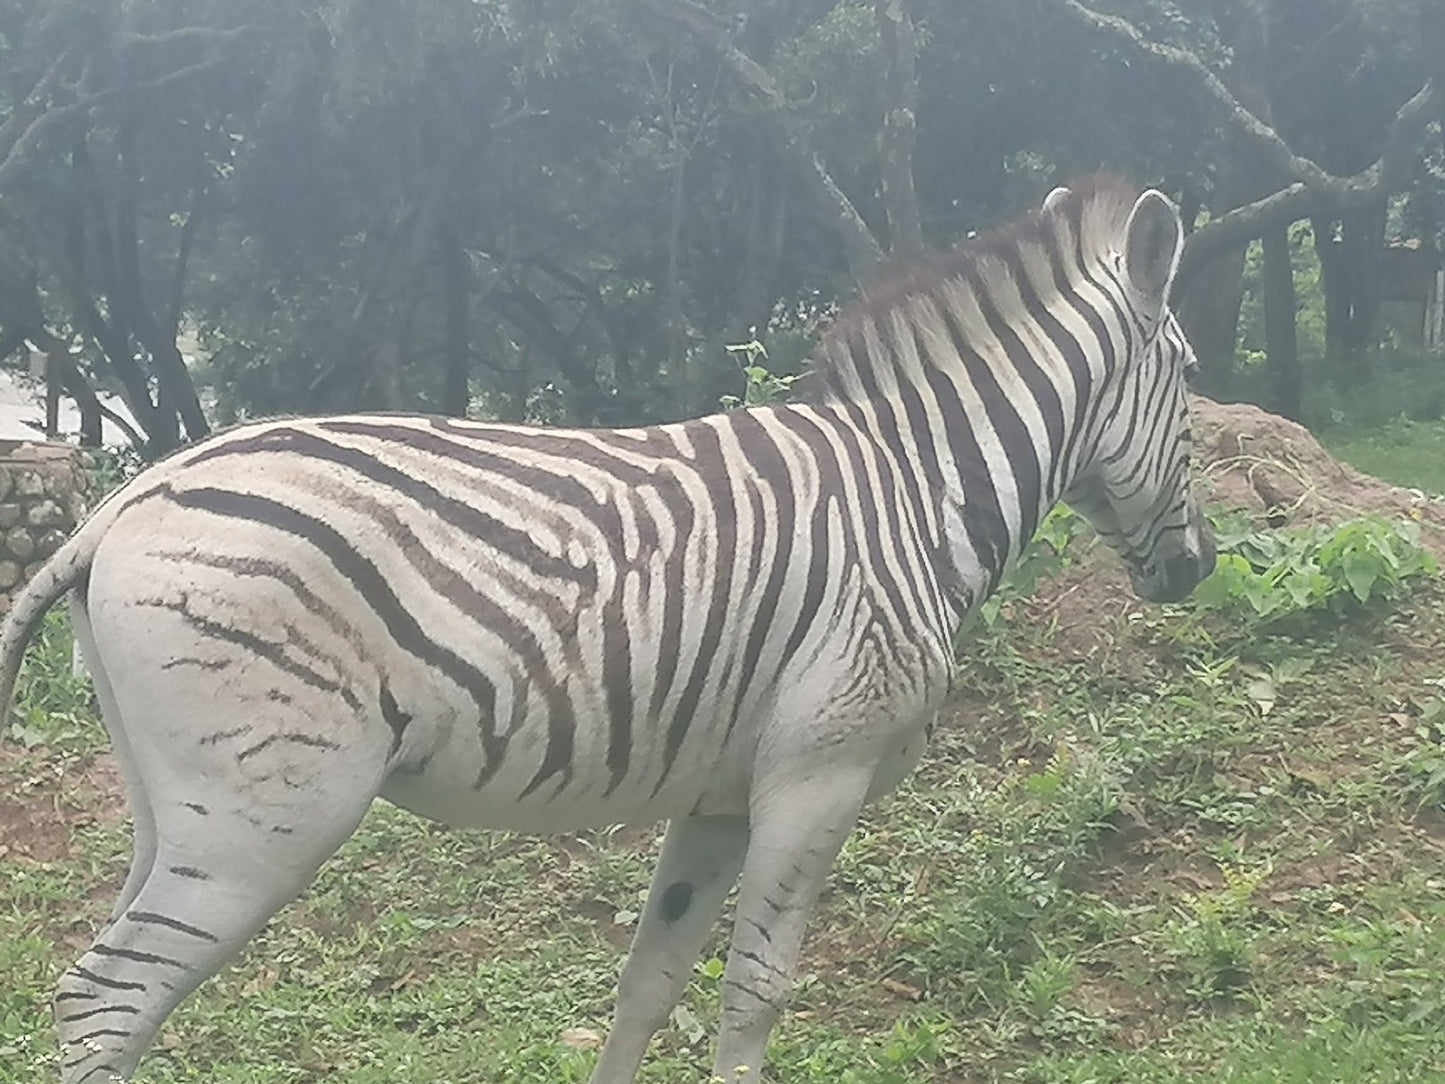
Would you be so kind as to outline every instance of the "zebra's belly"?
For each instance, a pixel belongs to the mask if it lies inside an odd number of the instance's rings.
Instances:
[[[379,796],[418,815],[458,827],[483,827],[532,832],[568,831],[617,824],[645,824],[687,815],[738,815],[746,812],[752,760],[740,747],[721,748],[689,742],[662,778],[658,758],[648,754],[647,742],[639,741],[628,770],[620,775],[611,770],[604,750],[587,748],[586,735],[606,731],[606,724],[585,726],[591,720],[579,720],[579,746],[568,769],[534,786],[539,759],[522,743],[483,784],[477,758],[461,754],[433,756],[422,771],[400,769],[387,778]]]

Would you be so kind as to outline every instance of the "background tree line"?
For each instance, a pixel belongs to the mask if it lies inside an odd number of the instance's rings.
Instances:
[[[79,404],[92,437],[105,410],[95,389],[120,393],[154,454],[244,415],[378,408],[618,425],[701,412],[740,383],[730,344],[762,339],[777,369],[797,368],[827,315],[891,264],[1005,220],[1069,177],[1104,167],[1174,192],[1192,229],[1180,282],[1181,306],[1215,391],[1241,391],[1299,417],[1316,387],[1350,388],[1391,366],[1373,284],[1386,237],[1406,237],[1438,250],[1445,227],[1445,5],[1439,0],[709,0],[0,0],[0,361],[43,356],[49,381]]]

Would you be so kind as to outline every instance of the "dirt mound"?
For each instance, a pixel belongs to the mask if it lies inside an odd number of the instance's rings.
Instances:
[[[1245,511],[1269,526],[1330,524],[1367,514],[1420,522],[1423,542],[1438,554],[1445,555],[1445,502],[1375,479],[1333,458],[1304,426],[1247,404],[1222,404],[1198,397],[1191,398],[1196,457],[1208,504]]]
[[[1192,426],[1195,438],[1196,472],[1202,483],[1204,500],[1211,508],[1243,511],[1262,528],[1337,524],[1366,514],[1416,522],[1421,526],[1421,542],[1445,560],[1445,502],[1371,477],[1333,458],[1303,426],[1248,404],[1225,404],[1191,396]],[[1123,675],[1144,664],[1122,633],[1132,617],[1150,608],[1135,595],[1120,561],[1100,545],[1075,552],[1075,563],[1039,583],[1033,595],[1017,603],[1027,621],[1053,627],[1056,645],[1072,657],[1105,661]]]

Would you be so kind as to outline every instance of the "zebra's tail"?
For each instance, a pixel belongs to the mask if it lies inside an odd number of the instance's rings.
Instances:
[[[24,586],[14,598],[0,628],[0,731],[8,718],[15,685],[27,645],[47,612],[68,590],[85,581],[100,541],[114,520],[121,502],[106,500]]]

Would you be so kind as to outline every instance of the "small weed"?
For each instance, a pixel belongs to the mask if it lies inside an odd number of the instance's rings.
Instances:
[[[26,657],[19,676],[8,729],[0,722],[0,735],[30,748],[42,745],[74,752],[94,748],[105,739],[95,722],[93,690],[88,676],[75,670],[73,641],[68,614],[63,608],[55,608],[47,615]]]
[[[1009,575],[994,594],[980,605],[975,618],[986,627],[993,628],[1017,601],[1032,597],[1040,581],[1055,575],[1071,563],[1069,549],[1074,540],[1085,533],[1086,525],[1082,517],[1061,503],[1049,512]],[[966,635],[975,622],[970,620],[960,632],[961,636]]]
[[[1018,985],[1018,1001],[1028,1016],[1037,1023],[1042,1023],[1059,1007],[1064,997],[1073,990],[1077,982],[1077,960],[1071,955],[1059,956],[1047,952],[1025,966]]]
[[[1186,897],[1184,912],[1165,928],[1166,939],[1185,977],[1187,993],[1193,998],[1203,1001],[1234,992],[1247,984],[1251,978],[1254,954],[1254,937],[1250,924],[1255,914],[1254,896],[1271,872],[1267,867],[1250,870],[1228,865],[1220,867],[1224,882],[1222,888]]]
[[[801,374],[778,375],[759,362],[768,359],[767,350],[761,342],[755,339],[746,343],[726,345],[727,353],[739,360],[745,381],[743,396],[727,395],[721,397],[721,405],[726,409],[761,406],[787,402],[792,396],[794,384],[801,378]]]

